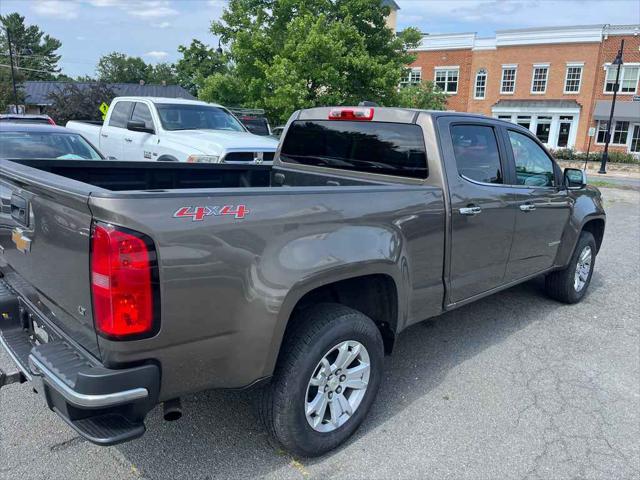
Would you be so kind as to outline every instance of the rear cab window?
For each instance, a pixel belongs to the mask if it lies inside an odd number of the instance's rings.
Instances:
[[[496,134],[494,127],[487,125],[470,125],[452,125],[451,130],[452,141],[457,169],[459,174],[468,180],[488,184],[504,184],[504,176],[501,164]]]
[[[126,128],[128,122],[130,118],[133,106],[133,102],[129,101],[120,101],[115,104],[109,120],[109,126],[113,127],[122,128]]]
[[[417,124],[332,120],[298,120],[291,124],[284,139],[279,159],[285,163],[326,167],[337,169],[423,179],[428,177],[427,157],[422,128]]]

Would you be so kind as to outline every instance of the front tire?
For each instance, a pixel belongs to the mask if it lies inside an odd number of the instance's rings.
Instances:
[[[547,275],[545,284],[547,294],[552,298],[565,303],[571,304],[579,302],[585,295],[591,280],[595,264],[596,250],[596,243],[593,236],[590,232],[582,231],[579,238],[569,263],[565,269],[557,271]]]
[[[260,412],[263,422],[274,438],[293,454],[309,457],[321,455],[335,448],[351,436],[363,421],[375,398],[380,384],[383,368],[384,349],[381,333],[371,319],[356,310],[337,304],[322,304],[298,312],[294,329],[285,339],[272,383],[264,389]]]

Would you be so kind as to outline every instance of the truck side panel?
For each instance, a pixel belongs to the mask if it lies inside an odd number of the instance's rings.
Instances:
[[[396,283],[399,301],[399,328],[440,311],[443,297],[444,209],[442,190],[435,187],[386,185],[354,187],[297,187],[219,191],[209,196],[146,193],[143,200],[134,194],[91,198],[90,207],[95,218],[132,228],[153,237],[158,252],[162,306],[161,330],[155,338],[130,342],[113,342],[100,338],[103,361],[111,366],[146,358],[155,358],[163,366],[161,398],[172,398],[186,392],[216,387],[241,387],[272,373],[284,328],[297,300],[308,291],[327,282],[334,282],[350,275],[380,273],[390,275]],[[173,217],[183,207],[194,207],[209,207],[211,213],[198,220],[192,216]],[[240,204],[247,209],[242,218],[235,218]]]

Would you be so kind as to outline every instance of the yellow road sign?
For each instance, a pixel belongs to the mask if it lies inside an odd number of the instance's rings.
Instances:
[[[104,102],[99,106],[99,109],[102,114],[102,119],[104,120],[108,111],[109,105]]]

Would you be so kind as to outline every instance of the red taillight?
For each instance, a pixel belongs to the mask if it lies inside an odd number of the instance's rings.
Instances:
[[[99,333],[105,336],[117,338],[146,335],[154,331],[155,304],[153,280],[156,266],[154,245],[148,238],[136,232],[104,224],[95,223],[92,228],[91,247],[91,279],[94,322]]]
[[[352,120],[369,121],[373,119],[374,113],[374,108],[335,108],[330,111],[328,118],[330,120]]]
[[[51,118],[49,116],[48,121],[48,122],[50,125],[54,125],[54,126],[56,125],[55,121]]]

